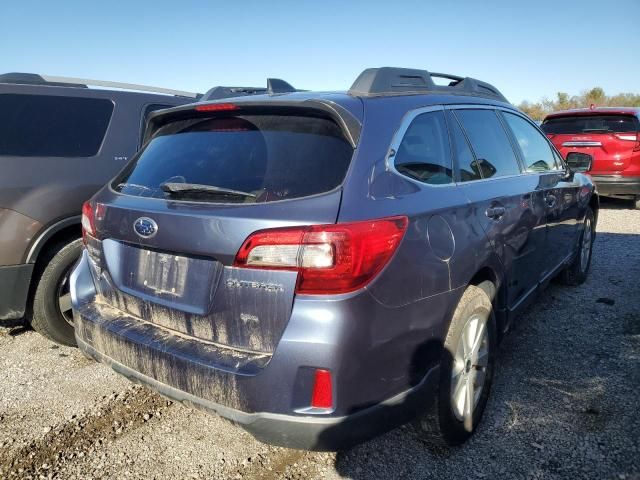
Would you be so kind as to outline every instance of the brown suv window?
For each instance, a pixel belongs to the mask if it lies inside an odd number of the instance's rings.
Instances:
[[[98,153],[110,121],[114,106],[112,101],[105,99],[38,95],[0,94],[0,155],[34,157],[91,157]]]
[[[475,155],[476,164],[481,173],[483,178],[500,177],[521,174],[520,168],[509,139],[496,114],[493,110],[485,109],[474,110],[456,110],[455,115],[459,120],[468,137]]]

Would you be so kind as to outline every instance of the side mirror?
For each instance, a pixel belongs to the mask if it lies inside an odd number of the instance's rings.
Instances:
[[[566,160],[568,166],[572,172],[578,172],[582,173],[587,172],[591,170],[593,161],[593,157],[587,154],[576,152],[572,152],[567,155]]]

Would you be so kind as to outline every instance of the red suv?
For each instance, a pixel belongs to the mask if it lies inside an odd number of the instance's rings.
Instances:
[[[613,197],[632,199],[636,208],[640,210],[640,108],[615,107],[617,108],[596,108],[569,110],[552,113],[546,117],[541,127],[570,165],[573,158],[578,159],[585,154],[592,156],[593,162],[589,171],[601,195]]]

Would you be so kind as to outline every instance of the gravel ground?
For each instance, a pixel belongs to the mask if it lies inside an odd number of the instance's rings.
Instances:
[[[640,211],[629,210],[624,202],[605,201],[601,213],[590,278],[582,287],[574,288],[552,284],[503,343],[499,357],[499,368],[485,416],[477,434],[463,447],[441,450],[418,440],[410,427],[403,427],[346,452],[335,454],[296,451],[260,444],[242,430],[221,419],[170,402],[142,387],[133,385],[107,368],[84,358],[78,350],[54,345],[17,322],[0,322],[0,478],[261,478],[265,479],[350,478],[587,478],[640,479],[640,281]]]

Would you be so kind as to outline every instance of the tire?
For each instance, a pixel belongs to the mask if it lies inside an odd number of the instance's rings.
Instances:
[[[636,196],[634,200],[632,200],[633,209],[634,207],[636,210],[640,210],[640,196]]]
[[[468,286],[456,308],[444,344],[443,354],[440,363],[440,380],[435,405],[418,422],[418,433],[421,438],[432,444],[443,446],[452,446],[462,444],[476,431],[486,406],[495,369],[495,355],[497,346],[496,325],[490,298],[481,286]],[[464,342],[463,333],[472,334],[468,337],[476,340],[478,354],[469,353],[463,348],[470,342]],[[466,388],[468,386],[479,387],[478,382],[482,383],[480,391]],[[473,402],[467,402],[469,398],[473,398]],[[462,409],[458,400],[462,399]],[[469,405],[473,405],[471,409],[465,408]],[[479,376],[480,371],[485,377]],[[479,330],[484,324],[484,330]]]
[[[66,307],[70,306],[70,298],[67,293],[63,300],[69,302],[62,308],[60,295],[65,293],[64,289],[68,289],[68,275],[80,256],[82,247],[82,239],[77,239],[67,243],[60,243],[48,250],[43,260],[41,274],[38,281],[33,298],[32,311],[30,322],[33,329],[47,338],[57,343],[69,346],[76,346],[76,342],[70,312]]]
[[[578,249],[572,263],[564,269],[560,276],[561,283],[572,286],[577,286],[581,284],[586,280],[589,270],[591,262],[593,242],[595,238],[595,225],[594,214],[590,207],[587,208],[578,244]]]

